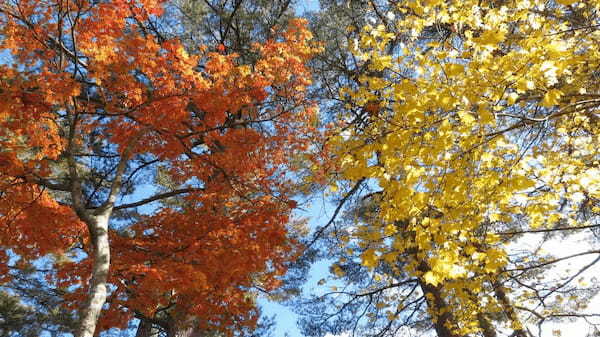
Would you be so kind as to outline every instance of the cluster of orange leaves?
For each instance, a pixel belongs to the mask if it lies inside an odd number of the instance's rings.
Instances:
[[[0,65],[0,245],[9,248],[24,260],[34,260],[50,253],[63,253],[82,241],[87,252],[91,249],[86,228],[70,206],[56,199],[56,194],[37,184],[36,180],[57,176],[56,163],[63,162],[70,132],[74,131],[73,148],[85,148],[84,135],[102,128],[106,147],[124,149],[133,138],[139,138],[132,153],[149,155],[159,160],[175,184],[201,182],[203,191],[184,195],[185,206],[158,207],[139,221],[128,225],[127,234],[111,231],[111,262],[109,308],[102,314],[101,329],[124,327],[135,311],[151,315],[159,308],[177,302],[178,309],[201,317],[208,323],[223,327],[254,322],[254,305],[246,293],[258,281],[265,288],[274,287],[295,246],[286,236],[286,226],[294,203],[288,197],[290,190],[283,168],[289,159],[287,154],[306,150],[316,131],[310,125],[316,111],[303,95],[311,77],[305,64],[317,50],[302,20],[295,20],[275,39],[253,46],[259,60],[252,64],[239,64],[237,55],[206,51],[203,47],[190,54],[178,39],[161,40],[138,29],[135,21],[144,22],[163,13],[161,0],[70,1],[13,0],[0,5],[0,50],[10,50],[15,64]],[[80,286],[66,298],[75,309],[84,300],[91,269],[90,258],[76,258],[56,266],[56,272],[48,280],[63,288]],[[232,126],[227,118],[233,112],[239,113],[245,125]],[[200,136],[206,149],[188,156]],[[0,273],[5,276],[9,257],[5,255],[0,263]],[[69,36],[76,46],[61,45],[63,36]],[[190,104],[203,113],[201,118],[189,111]],[[267,102],[287,101],[292,108]],[[269,123],[265,128],[248,127],[259,123]]]

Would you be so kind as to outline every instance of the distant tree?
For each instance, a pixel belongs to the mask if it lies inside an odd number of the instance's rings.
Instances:
[[[238,53],[243,61],[249,62],[256,58],[256,53],[253,47],[253,43],[260,43],[274,37],[274,33],[286,26],[289,21],[295,17],[295,10],[299,0],[172,0],[169,7],[181,24],[177,34],[188,46],[196,46],[203,44],[215,48],[221,44],[227,53]]]
[[[21,265],[11,269],[11,280],[3,284],[0,291],[0,336],[12,337],[13,336],[36,337],[45,332],[52,336],[62,336],[68,333],[74,333],[76,326],[76,317],[62,305],[64,292],[59,289],[51,288],[44,279],[42,271],[38,270],[31,265]]]

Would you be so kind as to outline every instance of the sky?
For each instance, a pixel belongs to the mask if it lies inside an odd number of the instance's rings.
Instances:
[[[296,324],[298,317],[291,309],[278,303],[263,298],[259,300],[264,315],[269,316],[275,315],[275,321],[276,325],[273,332],[274,337],[301,337],[302,335]],[[304,211],[296,211],[295,217],[308,219],[310,228],[315,229],[325,224],[331,218],[333,211],[333,207],[326,202],[323,198],[316,198]],[[304,286],[305,290],[315,286],[320,279],[327,277],[329,268],[329,264],[320,262],[312,266],[309,279]]]
[[[302,14],[305,12],[318,10],[319,6],[319,1],[317,0],[299,0],[298,4],[297,11],[298,14]]]

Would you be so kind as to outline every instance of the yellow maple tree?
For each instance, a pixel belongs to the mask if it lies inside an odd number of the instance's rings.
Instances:
[[[389,280],[403,271],[418,279],[438,336],[463,336],[484,331],[490,325],[480,313],[505,312],[516,335],[524,334],[522,324],[510,307],[509,299],[500,283],[509,261],[503,229],[517,228],[521,231],[562,227],[582,228],[592,226],[591,219],[600,212],[600,155],[598,151],[600,115],[600,60],[599,1],[561,1],[515,0],[497,1],[411,0],[398,5],[394,33],[383,25],[366,25],[350,45],[351,52],[366,70],[359,78],[357,86],[349,86],[341,90],[340,97],[347,102],[346,109],[339,118],[344,121],[327,145],[340,163],[337,174],[350,183],[365,181],[377,189],[378,212],[371,220],[351,232],[346,240],[356,242],[366,249],[359,252],[363,265],[372,269],[386,263]],[[411,259],[400,272],[395,261],[400,256]],[[483,296],[494,291],[496,296]]]

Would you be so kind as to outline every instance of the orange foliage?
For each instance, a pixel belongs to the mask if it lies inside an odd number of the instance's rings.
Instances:
[[[236,55],[227,55],[222,47],[219,53],[189,52],[177,39],[162,39],[138,27],[163,12],[160,0],[62,1],[16,0],[0,2],[0,50],[11,50],[15,65],[0,65],[0,243],[28,261],[48,254],[80,249],[90,252],[87,228],[74,211],[70,195],[75,178],[92,185],[87,175],[74,176],[65,158],[73,156],[81,173],[95,168],[92,160],[82,154],[99,145],[117,156],[133,141],[133,157],[146,156],[156,163],[144,170],[154,176],[157,166],[166,171],[175,186],[195,186],[179,196],[179,204],[153,204],[152,212],[125,223],[113,221],[111,236],[112,257],[110,279],[109,309],[102,314],[101,329],[125,325],[135,310],[150,315],[158,309],[176,302],[178,309],[197,315],[220,327],[253,323],[253,305],[245,291],[259,280],[264,287],[276,287],[276,277],[284,271],[283,263],[290,258],[293,245],[286,237],[286,226],[293,204],[285,170],[289,154],[306,150],[316,131],[309,127],[316,111],[303,95],[311,80],[305,62],[317,51],[302,20],[295,20],[277,39],[253,46],[260,58],[252,65],[239,64]],[[74,309],[84,300],[91,267],[89,258],[59,264],[52,281],[63,287],[82,285],[67,297]],[[93,210],[99,204],[89,197],[87,207]],[[5,271],[8,256],[4,255],[0,268]],[[93,145],[87,136],[97,134]],[[128,173],[136,169],[132,161]]]

